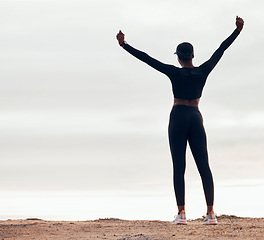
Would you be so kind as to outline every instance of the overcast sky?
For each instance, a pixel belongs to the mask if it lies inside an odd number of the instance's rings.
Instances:
[[[172,168],[167,136],[168,119],[173,101],[170,82],[168,78],[133,57],[118,46],[115,36],[120,29],[125,33],[127,42],[163,62],[179,66],[173,53],[178,43],[185,41],[193,43],[195,50],[194,64],[199,65],[208,59],[214,51],[235,29],[235,17],[239,14],[245,21],[244,30],[225,54],[217,66],[209,76],[200,105],[207,133],[211,167],[217,181],[229,179],[263,178],[264,116],[263,108],[264,104],[263,95],[264,83],[263,62],[264,40],[262,15],[264,4],[261,0],[182,1],[168,0],[163,1],[143,0],[128,1],[114,0],[90,0],[86,1],[74,0],[31,0],[0,0],[0,174],[1,190],[67,190],[144,189],[163,187],[172,182]],[[188,153],[187,179],[200,181],[191,156]]]

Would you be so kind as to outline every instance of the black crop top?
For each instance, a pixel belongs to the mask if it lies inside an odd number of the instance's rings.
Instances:
[[[236,29],[220,46],[213,54],[210,59],[198,67],[190,68],[179,68],[173,65],[165,64],[151,57],[145,53],[134,48],[128,44],[124,44],[124,49],[135,57],[168,76],[171,80],[173,93],[175,98],[192,100],[193,99],[197,99],[201,97],[203,88],[205,84],[207,78],[209,74],[216,65],[222,56],[224,52],[233,42],[239,34],[239,30]]]

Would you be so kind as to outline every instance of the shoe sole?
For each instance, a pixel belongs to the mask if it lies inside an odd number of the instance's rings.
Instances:
[[[172,224],[179,225],[187,225],[187,222],[185,221],[180,221],[176,223],[174,223]]]
[[[179,222],[177,223],[175,224],[177,225],[187,225],[187,222]]]
[[[202,224],[207,225],[217,225],[219,223],[216,221],[207,221],[209,222],[205,222]]]

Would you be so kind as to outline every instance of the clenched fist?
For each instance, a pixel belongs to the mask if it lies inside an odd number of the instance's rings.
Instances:
[[[121,29],[118,34],[117,33],[116,37],[119,43],[120,46],[124,41],[125,36],[124,33],[122,33]]]
[[[237,16],[236,19],[236,25],[238,30],[241,31],[243,29],[244,21],[243,19]]]

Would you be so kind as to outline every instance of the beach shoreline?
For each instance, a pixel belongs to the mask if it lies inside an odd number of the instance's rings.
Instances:
[[[17,240],[34,239],[43,240],[58,239],[69,240],[73,239],[84,240],[90,239],[133,240],[150,240],[173,239],[258,239],[256,240],[264,239],[264,218],[244,218],[231,215],[220,215],[218,219],[219,224],[214,226],[206,226],[202,224],[203,219],[197,219],[188,221],[188,225],[173,225],[170,221],[148,220],[124,220],[116,218],[110,218],[82,221],[50,221],[34,218],[30,218],[22,220],[0,220],[0,236],[1,240]]]

